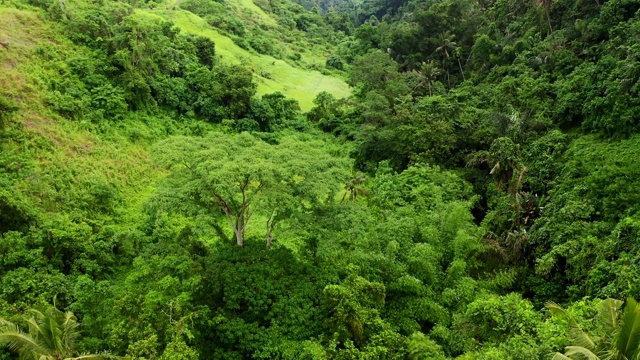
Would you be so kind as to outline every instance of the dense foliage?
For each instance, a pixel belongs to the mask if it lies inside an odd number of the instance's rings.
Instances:
[[[582,1],[461,0],[345,1],[220,1],[6,0],[0,4],[0,346],[0,360],[121,357],[132,360],[259,359],[639,359],[640,350],[640,225],[638,103],[640,2],[633,0]],[[220,55],[213,33],[262,60],[346,78],[354,93],[349,98],[321,92],[304,115],[298,102],[280,93],[258,93],[270,76]],[[171,19],[185,16],[204,19],[205,31],[187,31]],[[331,54],[308,66],[314,48]]]

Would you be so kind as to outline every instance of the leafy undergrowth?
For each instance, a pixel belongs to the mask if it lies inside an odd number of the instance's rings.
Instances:
[[[76,48],[62,36],[57,28],[34,11],[0,7],[0,95],[12,102],[17,109],[0,134],[0,180],[11,179],[0,195],[0,201],[16,202],[16,192],[26,195],[19,207],[23,212],[32,214],[43,221],[52,216],[65,212],[80,221],[90,219],[100,223],[97,214],[101,205],[113,209],[106,212],[114,222],[123,224],[134,221],[142,205],[152,191],[155,181],[163,172],[154,166],[148,150],[155,139],[175,130],[175,125],[171,119],[148,118],[134,114],[120,125],[116,126],[67,119],[52,111],[49,105],[50,99],[45,84],[48,78],[63,71],[60,64],[66,58],[83,55],[82,48]],[[46,51],[55,47],[55,52]]]

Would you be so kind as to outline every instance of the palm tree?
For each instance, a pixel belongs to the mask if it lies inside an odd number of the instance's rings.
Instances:
[[[570,324],[569,337],[573,345],[565,347],[565,354],[556,353],[552,360],[579,360],[583,359],[594,360],[635,360],[640,359],[640,305],[632,298],[628,298],[621,314],[620,309],[623,302],[615,299],[607,299],[600,302],[595,322],[600,332],[600,336],[589,335],[574,321],[569,317],[564,309],[557,304],[550,302],[545,305],[553,315],[567,318]]]
[[[84,355],[76,356],[76,341],[79,336],[78,323],[76,318],[72,312],[62,312],[54,306],[48,308],[44,313],[34,309],[28,310],[31,315],[26,321],[29,330],[25,332],[17,325],[0,317],[0,345],[6,345],[9,350],[18,354],[20,359],[31,360],[57,360],[104,359],[103,355]]]
[[[441,70],[435,65],[433,61],[426,62],[428,63],[423,62],[422,67],[420,73],[423,80],[415,87],[419,87],[427,83],[429,91],[429,95],[432,96],[433,83],[441,73]]]
[[[457,45],[453,40],[455,36],[448,33],[441,33],[438,38],[439,42],[439,47],[436,48],[436,52],[439,52],[443,54],[443,65],[445,68],[447,75],[448,85],[450,89],[451,86],[450,79],[450,75],[448,67],[447,62],[456,49]]]
[[[366,196],[369,193],[368,190],[360,186],[366,182],[366,178],[362,172],[352,173],[352,178],[346,183],[344,188],[345,192],[342,198],[341,202],[344,202],[347,198],[352,201],[356,200],[358,195]]]
[[[461,61],[460,60],[462,56],[462,48],[460,47],[456,47],[453,52],[459,66],[459,68],[464,82],[466,79],[461,65]]]

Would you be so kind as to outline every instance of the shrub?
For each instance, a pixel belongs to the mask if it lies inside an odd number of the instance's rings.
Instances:
[[[339,56],[334,55],[330,57],[329,57],[326,62],[326,67],[333,68],[340,70],[344,69],[343,61],[342,60]]]

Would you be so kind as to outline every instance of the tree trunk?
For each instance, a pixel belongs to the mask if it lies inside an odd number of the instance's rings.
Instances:
[[[459,68],[461,72],[462,78],[463,76],[463,81],[467,80],[466,79],[461,65],[460,58],[457,59],[459,67]]]
[[[243,247],[244,243],[244,234],[242,230],[234,229],[234,232],[236,236],[237,245],[241,247]]]
[[[215,194],[213,196],[217,203],[223,211],[236,237],[237,245],[243,248],[244,242],[244,236],[247,225],[251,219],[252,213],[248,210],[251,202],[251,196],[247,196],[247,188],[249,184],[249,176],[245,176],[245,177],[239,188],[242,194],[242,203],[234,206],[233,202],[228,202],[219,194]],[[255,191],[256,193],[262,188],[263,184],[261,183]]]
[[[244,223],[243,225],[244,217],[242,210],[241,212],[237,218],[237,224],[234,228],[234,230],[236,237],[237,245],[241,247],[243,247],[244,243]]]
[[[450,74],[448,67],[448,65],[446,69],[447,77],[448,85],[448,89],[451,89]]]
[[[215,197],[219,205],[223,211],[236,237],[237,245],[243,248],[244,242],[244,234],[247,223],[250,217],[250,214],[245,221],[244,219],[246,212],[245,212],[248,205],[245,203],[239,213],[240,214],[232,214],[230,206],[224,200],[220,195],[216,194]]]
[[[273,240],[272,233],[275,227],[275,219],[276,213],[277,212],[273,211],[267,220],[267,224],[266,239],[266,249],[270,249]]]
[[[266,236],[266,248],[269,249],[271,248],[273,238],[271,237],[271,233],[272,229],[268,229]]]
[[[241,224],[241,217],[238,217],[234,223],[234,221],[228,209],[229,208],[223,207],[223,210],[236,237],[237,245],[241,247],[243,247],[244,243],[244,228]]]

